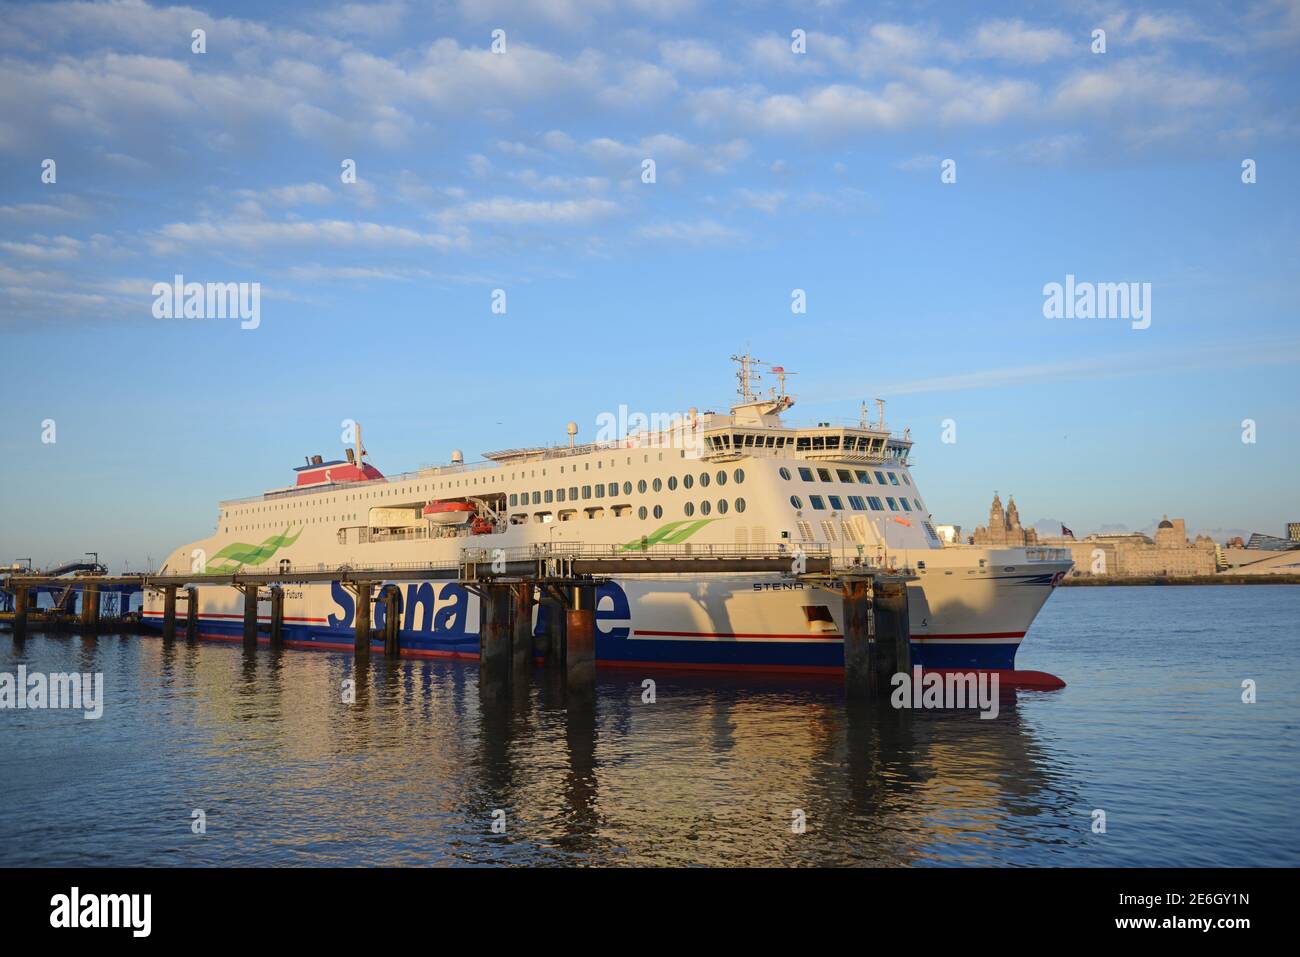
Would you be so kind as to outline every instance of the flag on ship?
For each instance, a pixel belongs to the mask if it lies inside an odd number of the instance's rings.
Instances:
[[[1064,537],[1068,537],[1074,540],[1075,536],[1072,530],[1062,524],[1061,527],[1061,535]]]

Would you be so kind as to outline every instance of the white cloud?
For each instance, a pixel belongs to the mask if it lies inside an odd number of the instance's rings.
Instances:
[[[991,21],[981,24],[975,32],[972,42],[976,54],[1024,63],[1041,63],[1053,58],[1064,56],[1080,45],[1059,29],[1027,26],[1021,19]]]
[[[646,239],[696,246],[737,242],[745,238],[744,233],[725,226],[713,220],[704,219],[693,221],[673,221],[651,224],[641,227],[636,234]]]
[[[504,197],[467,202],[440,214],[440,218],[449,221],[500,223],[520,225],[585,223],[617,213],[619,206],[611,200],[595,198],[553,201],[524,200]]]
[[[270,245],[297,245],[301,244],[343,246],[400,247],[426,247],[441,250],[449,250],[464,245],[464,237],[419,232],[409,228],[375,223],[338,220],[319,220],[294,222],[178,222],[164,225],[151,240],[156,252],[168,252],[183,246],[231,246],[254,249]]]

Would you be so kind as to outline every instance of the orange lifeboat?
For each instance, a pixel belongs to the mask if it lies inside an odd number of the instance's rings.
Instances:
[[[438,524],[447,525],[463,524],[471,520],[475,514],[475,506],[466,502],[428,502],[423,509],[423,517]]]

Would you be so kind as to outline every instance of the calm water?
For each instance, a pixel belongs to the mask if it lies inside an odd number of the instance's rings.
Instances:
[[[21,644],[0,633],[0,671],[103,671],[108,695],[105,716],[89,722],[78,712],[0,710],[0,865],[419,864],[477,863],[741,864],[1295,865],[1300,863],[1300,827],[1293,811],[1300,788],[1300,586],[1060,589],[1037,620],[1017,663],[1061,675],[1070,685],[1060,692],[1018,692],[992,721],[968,713],[848,713],[838,681],[728,680],[657,675],[657,703],[641,703],[641,674],[601,671],[594,708],[566,711],[562,696],[540,669],[524,695],[493,706],[480,701],[475,662],[375,661],[359,668],[350,655],[305,651],[244,653],[238,644],[32,634]],[[1258,704],[1240,702],[1244,677],[1258,682]],[[356,704],[343,704],[340,689],[348,677],[358,683]],[[206,811],[207,835],[191,834],[191,811]],[[1092,809],[1106,810],[1107,834],[1091,833]],[[506,834],[491,833],[493,810],[505,810]],[[791,833],[794,808],[806,812],[807,832]]]

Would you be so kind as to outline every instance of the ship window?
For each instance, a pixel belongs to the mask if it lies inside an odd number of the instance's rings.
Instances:
[[[592,491],[592,487],[589,485],[583,485],[582,488],[582,493],[581,497],[585,500],[591,498]]]
[[[540,492],[534,491],[532,494],[532,504],[541,504],[541,499]]]
[[[875,476],[877,483],[883,485],[887,484],[887,482],[883,472],[879,471],[875,471]]]
[[[548,505],[554,501],[554,492],[549,489],[545,491],[544,496],[544,500]]]
[[[691,517],[694,513],[694,507],[693,503],[687,501],[684,506],[684,514]]]
[[[707,487],[710,483],[710,478],[707,472],[700,474],[699,479],[699,483],[702,488]]]
[[[710,514],[711,510],[711,503],[707,500],[703,500],[700,505],[700,511],[702,515],[706,515]]]
[[[678,483],[676,476],[670,476],[667,481],[667,486],[669,491],[673,491],[676,490]]]
[[[618,482],[610,482],[608,485],[608,493],[610,497],[616,497],[618,494]],[[630,493],[630,486],[629,491]]]
[[[656,519],[662,518],[663,510],[661,505],[656,504],[653,509],[653,514]]]
[[[824,605],[802,607],[808,623],[819,622],[824,622],[833,623],[833,619],[829,607]]]
[[[798,496],[790,495],[790,501],[792,505],[795,509],[802,509],[803,505],[801,500]]]
[[[562,487],[556,490],[556,500],[559,502],[564,502],[566,499],[566,489]]]
[[[886,500],[890,510],[897,511],[898,507],[895,499],[891,497],[887,497]]]
[[[820,481],[825,482],[831,482],[830,470],[822,468],[817,469],[817,474]]]
[[[840,436],[828,436],[826,440],[826,449],[839,449],[840,440]]]
[[[647,490],[647,482],[643,479],[638,481],[637,486],[638,492],[644,494]]]
[[[902,473],[902,479],[905,484],[909,486],[911,485],[910,479],[906,473]]]
[[[791,474],[788,468],[782,467],[779,470],[779,474],[781,478],[788,481],[791,477]]]
[[[822,496],[816,495],[812,495],[810,498],[810,503],[813,508],[817,510],[825,510],[825,504]]]
[[[832,495],[828,497],[831,507],[836,510],[843,510],[843,506],[842,499],[838,496]]]
[[[918,511],[924,512],[924,508],[918,499],[912,499],[913,503]]]
[[[629,481],[625,481],[623,484],[623,493],[626,495],[630,495],[632,492],[632,483]]]
[[[719,499],[717,505],[718,514],[726,514],[729,507],[728,501],[724,499]]]
[[[891,484],[895,486],[899,485],[897,474],[893,472],[889,472],[888,475]]]
[[[865,510],[866,508],[865,502],[861,496],[854,496],[852,495],[847,497],[851,507],[853,510]]]
[[[694,483],[693,475],[687,474],[682,478],[682,487],[688,490],[693,487]]]
[[[744,479],[744,473],[743,469],[736,469],[733,473],[734,480],[738,484],[743,483]]]
[[[727,481],[727,473],[723,470],[719,470],[716,474],[716,481],[719,486],[725,485]]]
[[[854,473],[861,484],[871,484],[869,472],[862,470],[858,470]]]
[[[647,518],[648,512],[647,508],[643,505],[638,508],[638,517],[643,520]]]
[[[911,506],[906,498],[900,498],[900,503],[904,511],[911,512]]]
[[[808,482],[813,481],[813,476],[811,470],[808,468],[800,467],[798,470],[801,480]]]
[[[661,491],[663,484],[661,478],[655,478],[652,483],[652,487],[653,491],[657,493]]]
[[[873,497],[868,497],[868,501],[873,511],[874,510],[883,510],[883,505],[880,498],[872,496]]]
[[[796,437],[796,451],[808,451],[810,443],[808,437]]]
[[[839,469],[835,471],[840,482],[845,483],[852,483],[855,481],[851,470]]]
[[[579,491],[578,487],[574,486],[569,488],[569,500],[574,501],[578,500],[579,496]]]
[[[605,486],[603,483],[595,486],[595,498],[603,498],[605,494]]]
[[[735,510],[739,513],[744,513],[746,506],[745,498],[737,498],[735,501]]]

